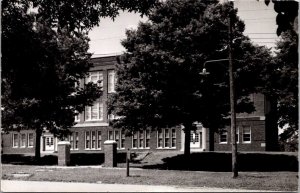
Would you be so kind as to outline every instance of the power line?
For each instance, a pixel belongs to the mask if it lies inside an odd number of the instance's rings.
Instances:
[[[114,36],[112,37],[103,38],[91,39],[91,41],[105,40],[117,38],[124,38],[127,36]]]
[[[246,10],[247,9],[243,10],[239,10],[238,8],[238,12],[246,12],[255,11],[253,12],[257,11],[255,12],[262,11],[275,11],[271,9],[256,9],[250,10],[252,9]]]
[[[276,40],[278,38],[267,38],[260,37],[256,38],[256,37],[251,38],[250,36],[250,39],[272,39]]]
[[[255,41],[254,43],[266,43],[275,44],[277,42],[259,42]]]
[[[273,17],[269,17],[271,18],[240,18],[243,20],[272,20],[276,19]]]
[[[269,34],[276,35],[276,33],[266,33],[262,32],[258,33],[254,32],[249,32],[244,34]]]

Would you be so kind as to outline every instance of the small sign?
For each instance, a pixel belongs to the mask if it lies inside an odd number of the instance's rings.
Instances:
[[[265,147],[267,145],[265,143],[261,143],[261,147]]]

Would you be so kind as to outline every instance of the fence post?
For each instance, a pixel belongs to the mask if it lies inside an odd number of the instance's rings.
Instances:
[[[126,154],[126,177],[129,177],[129,167],[130,157],[131,155],[130,154],[130,150],[128,147]]]

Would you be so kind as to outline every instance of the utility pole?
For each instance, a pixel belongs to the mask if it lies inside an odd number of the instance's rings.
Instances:
[[[236,122],[235,103],[235,97],[234,84],[233,67],[232,50],[231,46],[232,42],[232,19],[233,13],[232,15],[233,10],[233,6],[232,2],[229,2],[230,6],[228,22],[229,34],[228,32],[229,40],[228,44],[229,58],[229,74],[230,94],[230,99],[231,119],[231,133],[232,153],[232,168],[233,176],[231,177],[235,178],[238,176],[237,161],[237,153],[236,134]]]

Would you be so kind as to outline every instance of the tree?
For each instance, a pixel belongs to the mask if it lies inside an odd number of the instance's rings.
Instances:
[[[278,13],[276,19],[276,23],[278,26],[277,30],[276,32],[279,37],[283,31],[284,32],[288,30],[293,30],[297,31],[298,29],[298,18],[297,20],[299,6],[299,2],[295,0],[284,1],[276,0],[272,0],[272,1],[274,4],[274,10]],[[270,0],[265,0],[265,4],[268,6],[270,2]]]
[[[87,72],[92,65],[89,61],[91,55],[88,51],[88,33],[90,29],[99,23],[101,17],[115,17],[119,10],[139,11],[143,14],[147,13],[149,9],[157,3],[157,0],[139,1],[84,1],[86,0],[68,2],[64,1],[56,1],[34,0],[30,1],[20,0],[11,1],[5,0],[2,4],[2,94],[2,128],[7,132],[16,130],[27,129],[34,129],[36,132],[36,138],[35,155],[37,159],[40,157],[40,137],[45,127],[56,136],[61,138],[69,133],[68,129],[74,125],[74,116],[83,111],[85,106],[91,105],[95,99],[99,98],[101,91],[97,84],[89,83],[80,88],[79,80],[85,77]]]
[[[292,145],[298,139],[298,35],[294,30],[289,30],[282,33],[280,41],[277,42],[275,56],[272,63],[264,67],[261,74],[262,84],[261,91],[269,97],[273,99],[275,104],[274,108],[276,116],[276,121],[281,128],[284,128],[284,132],[280,136],[280,140],[287,142],[291,141]]]
[[[200,122],[212,132],[224,127],[228,123],[229,107],[228,64],[226,62],[205,66],[212,75],[205,77],[198,74],[202,71],[204,61],[212,59],[228,58],[228,13],[231,9],[229,4],[218,4],[218,1],[210,1],[206,2],[194,0],[176,1],[166,1],[149,14],[149,21],[139,24],[138,29],[127,31],[127,38],[122,43],[127,50],[123,59],[117,66],[118,81],[115,95],[112,95],[109,101],[109,110],[121,117],[113,122],[113,126],[125,129],[128,133],[147,128],[162,128],[183,125],[185,134],[185,155],[190,155],[190,131],[195,129],[194,122]],[[268,50],[253,46],[248,37],[243,35],[244,24],[236,15],[236,9],[234,12],[233,53],[235,61],[235,78],[238,79],[236,87],[236,93],[238,101],[237,112],[252,112],[254,108],[248,97],[249,93],[254,92],[257,75],[257,63],[263,61],[261,56],[270,54]],[[248,81],[250,77],[254,81]]]

